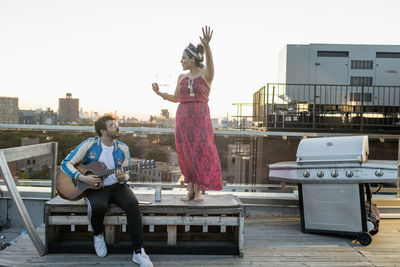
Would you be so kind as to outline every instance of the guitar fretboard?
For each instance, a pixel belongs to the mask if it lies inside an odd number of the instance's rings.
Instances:
[[[155,161],[153,160],[146,160],[148,161],[138,162],[131,165],[122,167],[123,170],[126,171],[138,169],[151,169],[156,167]],[[115,169],[110,169],[98,174],[100,176],[107,176],[114,173],[121,168],[113,168]]]

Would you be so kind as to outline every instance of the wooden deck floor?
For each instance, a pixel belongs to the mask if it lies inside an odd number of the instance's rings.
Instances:
[[[386,219],[381,221],[379,233],[373,237],[372,243],[367,248],[354,243],[349,238],[332,236],[301,233],[299,219],[287,220],[245,220],[245,249],[243,259],[236,256],[182,255],[150,255],[155,266],[270,266],[387,266],[400,266],[400,219]],[[95,265],[106,266],[136,266],[131,260],[131,255],[124,254],[110,255],[104,258],[100,258],[93,254],[51,254],[40,258],[27,235],[19,239],[16,243],[0,252],[0,266],[91,266]],[[44,225],[38,228],[40,236],[44,239]]]

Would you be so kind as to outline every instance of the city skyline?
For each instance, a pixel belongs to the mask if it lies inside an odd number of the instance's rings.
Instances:
[[[150,83],[157,82],[167,86],[161,86],[161,91],[174,92],[178,74],[183,72],[179,63],[183,49],[189,42],[198,43],[202,25],[210,25],[214,31],[211,47],[214,55],[215,75],[209,101],[211,116],[219,118],[235,115],[237,109],[231,103],[252,103],[252,94],[268,82],[278,82],[278,53],[287,44],[332,43],[361,44],[400,44],[400,36],[391,33],[400,26],[396,11],[400,4],[395,1],[336,1],[294,1],[286,0],[278,2],[233,0],[203,1],[201,5],[196,1],[48,1],[12,1],[2,0],[0,4],[0,82],[0,96],[19,97],[19,109],[50,108],[57,111],[58,99],[68,92],[80,100],[81,109],[103,113],[116,111],[122,116],[133,116],[143,120],[157,114],[162,109],[168,109],[173,118],[178,104],[166,102],[152,92]]]
[[[125,115],[119,114],[117,110],[112,111],[100,112],[93,110],[85,110],[79,106],[79,99],[75,98],[71,100],[77,100],[78,105],[74,108],[78,113],[76,118],[69,121],[77,122],[82,119],[97,120],[100,116],[111,115],[120,120],[137,120],[141,122],[145,122],[150,120],[153,118],[161,118],[168,119],[170,118],[175,119],[174,115],[170,117],[168,109],[162,109],[156,114],[150,114],[148,118],[138,120],[134,115],[129,116]],[[57,114],[61,117],[63,112],[60,112],[60,106],[63,100],[65,102],[69,97],[72,98],[71,94],[67,93],[66,98],[59,98],[59,106],[55,109],[48,107],[42,107],[23,109],[24,108],[19,108],[16,110],[18,115],[18,112],[40,112],[37,114],[44,112],[51,112]],[[18,107],[19,97],[0,96],[0,105],[2,100],[6,105],[11,101],[15,102],[13,105]],[[10,117],[7,110],[7,116],[4,116],[4,120]],[[31,123],[22,123],[25,124],[33,124]],[[5,108],[1,104],[0,107]],[[60,118],[60,122],[64,119]],[[18,121],[18,116],[16,120]]]

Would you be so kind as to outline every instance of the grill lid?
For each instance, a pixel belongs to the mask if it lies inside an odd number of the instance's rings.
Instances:
[[[317,138],[303,139],[299,144],[296,156],[298,164],[307,163],[321,163],[344,162],[353,162],[362,163],[366,161],[369,153],[368,136],[347,136],[345,137],[339,137]]]

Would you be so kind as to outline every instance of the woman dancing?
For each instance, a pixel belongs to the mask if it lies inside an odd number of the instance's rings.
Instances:
[[[153,91],[164,99],[173,102],[180,102],[176,113],[175,130],[175,141],[177,154],[180,167],[185,179],[184,180],[188,185],[188,194],[181,200],[186,201],[193,199],[198,202],[203,200],[201,194],[201,189],[208,190],[222,190],[222,179],[220,162],[218,152],[216,148],[208,104],[208,98],[214,74],[214,68],[212,55],[209,43],[212,37],[213,31],[207,26],[202,28],[203,36],[200,37],[201,43],[197,47],[190,43],[183,51],[181,62],[183,69],[190,71],[179,76],[175,92],[173,95],[160,92],[157,83],[152,84]],[[204,57],[205,51],[206,66],[203,65]]]

